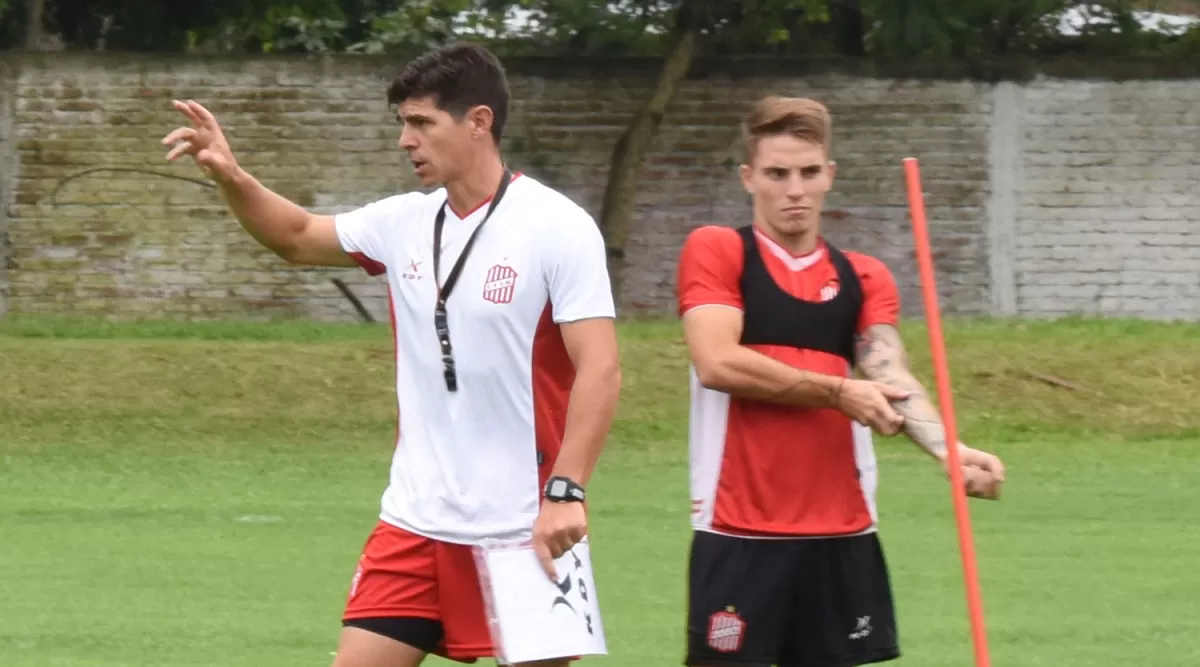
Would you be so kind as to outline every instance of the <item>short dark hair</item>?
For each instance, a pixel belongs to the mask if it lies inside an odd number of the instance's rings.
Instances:
[[[439,47],[409,62],[388,89],[388,103],[393,106],[414,98],[431,97],[438,108],[459,119],[472,107],[479,105],[489,106],[493,113],[492,135],[498,145],[501,139],[508,114],[510,91],[505,72],[497,57],[484,47],[476,44],[461,42]]]

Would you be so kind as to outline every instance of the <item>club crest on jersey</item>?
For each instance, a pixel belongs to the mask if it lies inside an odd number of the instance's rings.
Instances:
[[[489,269],[486,275],[482,298],[492,303],[501,304],[510,303],[514,297],[515,285],[518,275],[512,267],[498,264]]]
[[[729,653],[738,651],[742,644],[746,624],[735,611],[733,607],[727,607],[724,611],[717,612],[710,616],[708,632],[708,645],[713,649],[720,652]]]
[[[840,285],[836,279],[833,279],[825,286],[820,290],[820,298],[821,302],[826,302],[832,300],[839,292]]]

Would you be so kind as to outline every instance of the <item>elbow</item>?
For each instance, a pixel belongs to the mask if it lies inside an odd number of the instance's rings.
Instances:
[[[315,246],[312,232],[314,220],[314,216],[306,213],[303,220],[294,220],[285,225],[281,225],[278,232],[260,239],[264,246],[286,262],[298,265],[312,265],[317,259],[316,254],[318,250]]]
[[[302,241],[301,234],[294,237],[281,239],[273,243],[264,245],[277,256],[289,264],[298,265],[311,265],[314,259]]]
[[[694,367],[697,379],[700,385],[707,389],[722,392],[727,392],[729,388],[729,374],[726,365],[719,359],[711,358],[699,358],[694,361]]]
[[[299,250],[291,249],[281,251],[277,249],[276,254],[287,263],[298,266],[315,266],[320,264],[316,258]]]
[[[299,265],[304,263],[300,249],[294,245],[279,244],[275,246],[267,246],[272,252],[287,263]]]

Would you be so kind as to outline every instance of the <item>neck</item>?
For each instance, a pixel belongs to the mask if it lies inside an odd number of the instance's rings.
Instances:
[[[458,176],[445,184],[450,205],[455,212],[464,214],[474,210],[484,202],[494,195],[504,172],[504,164],[497,152],[487,152],[474,159]]]
[[[817,250],[819,243],[819,226],[815,226],[803,232],[795,234],[784,234],[777,231],[761,220],[756,220],[755,225],[756,229],[794,256],[799,257],[807,255]]]

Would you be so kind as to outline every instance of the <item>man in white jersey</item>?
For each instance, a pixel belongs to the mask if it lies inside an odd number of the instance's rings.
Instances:
[[[443,185],[431,194],[413,192],[392,196],[336,216],[314,215],[263,186],[239,167],[213,114],[192,100],[174,104],[192,123],[165,136],[169,161],[188,154],[218,185],[236,218],[255,239],[291,263],[328,266],[356,266],[387,276],[397,359],[396,384],[399,421],[396,448],[377,526],[368,539],[351,585],[334,667],[416,667],[431,652],[464,662],[495,655],[472,547],[491,540],[530,539],[548,575],[554,576],[554,560],[585,538],[584,489],[599,456],[615,410],[620,382],[613,304],[603,239],[592,217],[566,197],[526,175],[509,173],[497,149],[508,114],[509,87],[501,64],[484,48],[460,44],[437,49],[411,62],[387,90],[403,128],[398,138],[423,186]],[[568,657],[538,664],[564,665]]]

